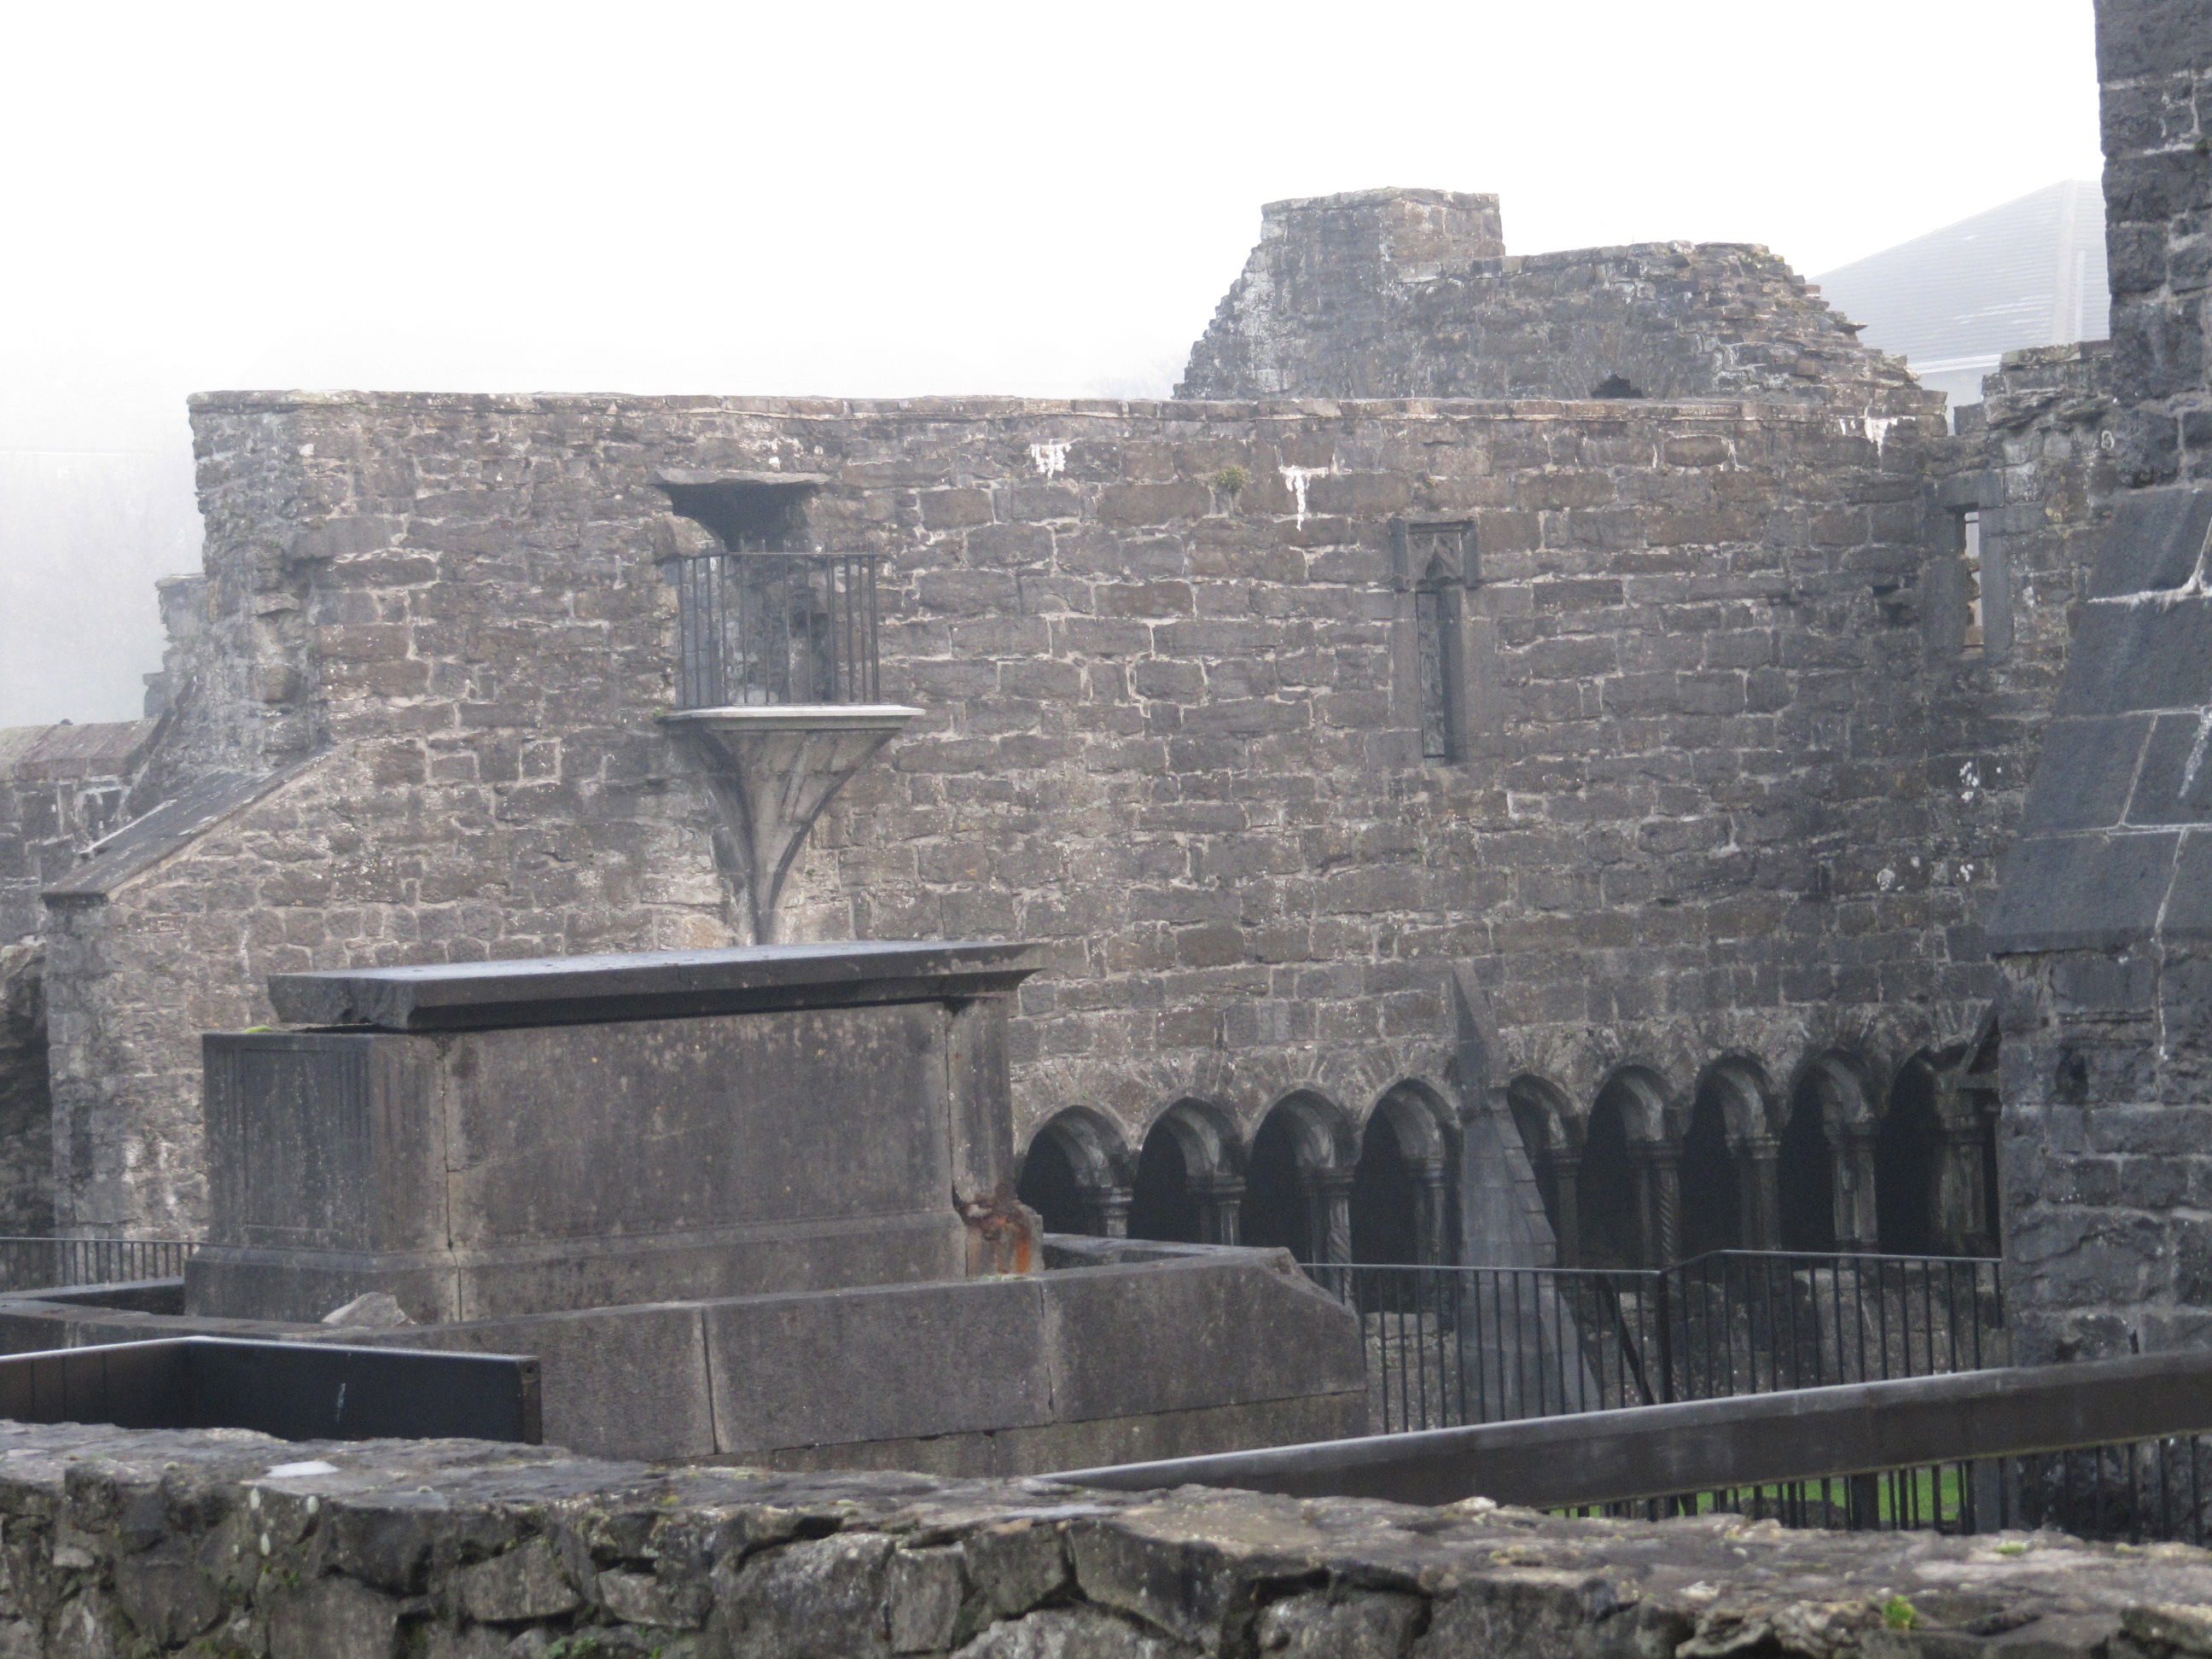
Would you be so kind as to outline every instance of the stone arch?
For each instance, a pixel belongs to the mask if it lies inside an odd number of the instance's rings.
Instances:
[[[1085,1106],[1065,1109],[1036,1127],[1023,1156],[1017,1194],[1042,1217],[1045,1231],[1112,1237],[1127,1236],[1134,1170],[1122,1132],[1110,1117]]]
[[[1884,1254],[1924,1255],[1940,1253],[1946,1246],[1941,1222],[1939,1191],[1946,1134],[1938,1106],[1938,1069],[1935,1058],[1923,1050],[1909,1057],[1899,1069],[1887,1091],[1875,1139],[1874,1174],[1877,1243]]]
[[[1595,1097],[1585,1123],[1578,1176],[1579,1236],[1577,1258],[1582,1266],[1618,1267],[1663,1265],[1676,1250],[1673,1147],[1665,1137],[1667,1091],[1657,1073],[1648,1067],[1622,1065],[1609,1073]]]
[[[1778,1237],[1783,1249],[1823,1252],[1872,1249],[1875,1239],[1871,1161],[1875,1126],[1863,1069],[1854,1059],[1836,1050],[1810,1055],[1796,1073],[1777,1150]]]
[[[1698,1076],[1682,1138],[1680,1172],[1682,1253],[1686,1258],[1722,1249],[1773,1249],[1776,1234],[1773,1202],[1776,1143],[1770,1128],[1769,1094],[1762,1066],[1750,1057],[1729,1054],[1711,1062]]]
[[[1265,1115],[1253,1136],[1245,1165],[1240,1237],[1248,1244],[1288,1249],[1300,1262],[1341,1262],[1350,1260],[1348,1205],[1358,1138],[1349,1114],[1315,1090],[1301,1089],[1285,1096]]]
[[[1363,1130],[1349,1194],[1349,1260],[1364,1263],[1443,1263],[1455,1260],[1451,1224],[1456,1208],[1452,1113],[1435,1092],[1415,1080],[1396,1083],[1374,1103]]]
[[[1224,1109],[1207,1102],[1185,1097],[1171,1103],[1153,1119],[1142,1142],[1135,1166],[1127,1226],[1132,1237],[1170,1242],[1237,1243],[1243,1158],[1232,1118]]]

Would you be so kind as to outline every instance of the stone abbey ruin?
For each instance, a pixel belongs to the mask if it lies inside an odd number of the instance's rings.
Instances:
[[[0,1228],[195,1244],[182,1276],[0,1293],[0,1654],[465,1659],[956,1655],[961,1659],[2167,1659],[2211,1653],[2212,1047],[2212,0],[2099,0],[2112,338],[2014,354],[1959,421],[1764,249],[1670,244],[1510,257],[1492,198],[1405,189],[1280,203],[1169,401],[222,393],[195,399],[206,567],[163,585],[173,646],[141,722],[0,732]],[[279,1441],[204,1418],[110,1428],[76,1389],[154,1335],[181,1376],[228,1339],[274,1340],[294,1368],[468,1368],[514,1381],[516,1421],[568,1449],[450,1439]],[[1487,1322],[1345,1290],[1363,1272],[1483,1282]],[[1409,1392],[1486,1364],[1504,1395],[1455,1417]],[[1692,1271],[1688,1257],[1772,1267],[1759,1310]]]
[[[1008,1038],[1025,1194],[1062,1231],[1289,1246],[1307,1260],[1656,1262],[1724,1244],[1990,1249],[1999,979],[1983,929],[2059,678],[2098,512],[2118,477],[2103,347],[2019,358],[1968,432],[1762,249],[1664,245],[1512,258],[1491,198],[1397,190],[1282,204],[1167,404],[221,393],[196,401],[208,563],[163,589],[175,643],[141,723],[8,733],[0,918],[10,939],[5,1210],[12,1231],[198,1237],[208,1218],[199,1033],[271,1024],[265,979],[301,970],[793,939],[1021,937],[1045,946]],[[687,704],[819,702],[864,599],[875,625],[860,705],[918,711],[824,744],[749,805],[741,758],[682,718]],[[760,550],[804,554],[805,595],[778,592],[776,651],[706,664],[684,614],[766,567]]]

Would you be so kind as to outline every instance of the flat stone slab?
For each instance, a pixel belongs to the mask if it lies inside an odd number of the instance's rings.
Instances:
[[[279,1018],[289,1024],[416,1032],[697,1016],[771,1010],[948,1000],[1009,991],[1042,965],[1042,946],[1018,941],[865,941],[750,946],[702,951],[594,955],[277,975],[269,980],[270,996]]]
[[[1103,1492],[1046,1480],[944,1480],[896,1474],[787,1474],[577,1460],[552,1449],[471,1442],[286,1443],[249,1433],[0,1425],[0,1492],[15,1564],[0,1594],[0,1632],[14,1653],[102,1652],[83,1633],[132,1632],[131,1650],[349,1656],[410,1651],[465,1655],[555,1651],[1043,1659],[1182,1659],[1261,1654],[1294,1659],[2165,1659],[2212,1651],[2212,1553],[2183,1546],[2101,1547],[2051,1534],[1973,1538],[1797,1531],[1721,1514],[1660,1522],[1565,1520],[1475,1500],[1441,1509],[1213,1492]]]

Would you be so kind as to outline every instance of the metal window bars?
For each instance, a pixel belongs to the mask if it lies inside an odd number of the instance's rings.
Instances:
[[[772,544],[740,543],[736,548],[673,560],[670,574],[679,595],[678,707],[688,709],[751,705],[867,704],[880,701],[878,555],[811,551]]]

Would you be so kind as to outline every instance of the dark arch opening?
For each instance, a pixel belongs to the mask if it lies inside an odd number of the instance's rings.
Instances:
[[[1646,394],[1624,376],[1615,372],[1594,386],[1590,395],[1594,399],[1632,399],[1644,398]]]
[[[1614,1084],[1601,1092],[1590,1115],[1579,1173],[1580,1263],[1588,1267],[1628,1267],[1642,1266],[1641,1228],[1636,1171],[1631,1155],[1628,1132],[1628,1091],[1625,1085]]]
[[[1083,1233],[1091,1231],[1091,1207],[1087,1202],[1074,1162],[1058,1130],[1048,1125],[1033,1139],[1016,1187],[1019,1200],[1039,1214],[1046,1232]]]
[[[1131,1237],[1163,1242],[1204,1243],[1200,1207],[1190,1188],[1190,1172],[1182,1144],[1174,1129],[1164,1120],[1152,1127],[1140,1151],[1134,1178],[1128,1226]]]
[[[1682,1145],[1680,1196],[1680,1253],[1686,1259],[1716,1250],[1735,1249],[1741,1245],[1741,1194],[1739,1175],[1729,1140],[1720,1088],[1709,1081],[1698,1093]]]
[[[1916,1059],[1900,1072],[1890,1091],[1888,1105],[1878,1129],[1875,1152],[1877,1239],[1883,1253],[1911,1255],[1935,1254],[1943,1248],[1937,1217],[1937,1184],[1942,1152],[1941,1121],[1936,1107],[1936,1078],[1930,1066]]]
[[[1354,1262],[1417,1264],[1422,1258],[1419,1234],[1419,1194],[1396,1128],[1379,1109],[1370,1119],[1364,1135],[1350,1194],[1351,1235]]]
[[[1289,1249],[1298,1261],[1310,1263],[1316,1259],[1297,1151],[1297,1127],[1290,1111],[1280,1107],[1268,1115],[1254,1139],[1247,1167],[1239,1237],[1243,1244]]]
[[[1828,1253],[1836,1250],[1834,1159],[1824,1118],[1822,1090],[1815,1079],[1808,1076],[1796,1089],[1777,1152],[1777,1200],[1781,1247],[1789,1251]]]
[[[1559,1179],[1550,1130],[1550,1117],[1531,1084],[1516,1083],[1508,1085],[1508,1106],[1524,1153],[1531,1168],[1555,1241],[1563,1247],[1572,1243],[1562,1237]]]

